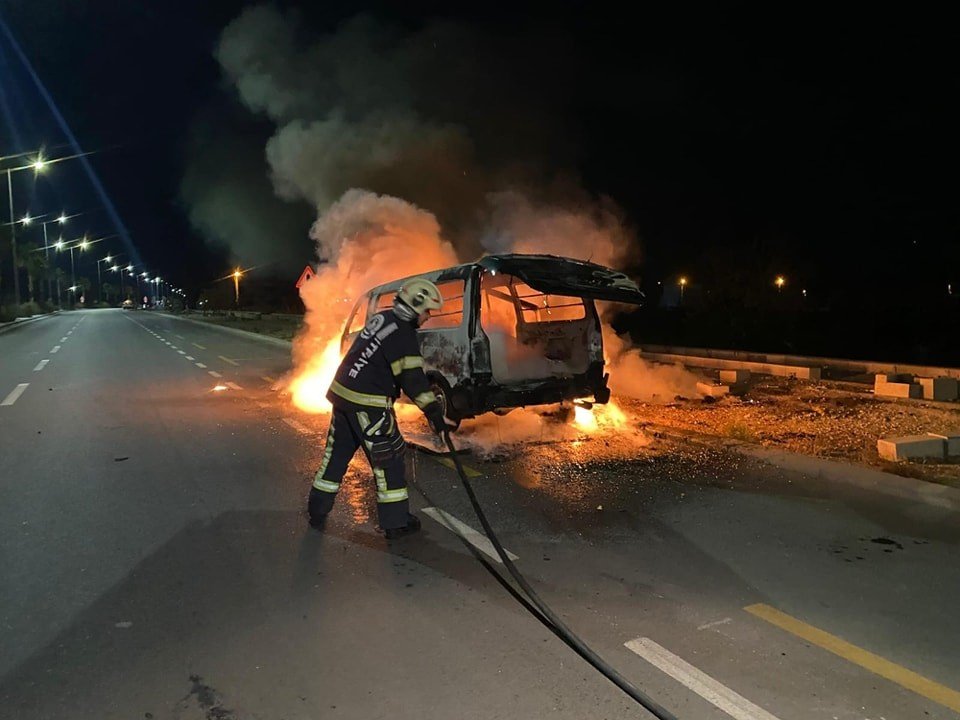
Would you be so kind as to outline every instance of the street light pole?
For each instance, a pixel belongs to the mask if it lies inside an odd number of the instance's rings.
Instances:
[[[14,214],[12,187],[12,168],[8,168],[6,172],[7,176],[8,194],[10,221],[11,246],[13,266],[14,288],[14,295],[15,303],[19,306],[20,300],[19,272],[16,245],[16,236],[15,232],[16,222]]]

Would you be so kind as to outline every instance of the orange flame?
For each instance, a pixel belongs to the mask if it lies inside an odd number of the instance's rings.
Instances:
[[[291,383],[290,387],[293,403],[300,409],[311,414],[329,413],[333,407],[326,398],[326,394],[339,366],[341,359],[339,337],[329,340],[323,351],[312,357],[307,365]]]
[[[596,404],[589,408],[581,405],[574,405],[574,414],[573,425],[586,434],[594,434],[601,430],[608,430],[622,428],[627,422],[627,416],[613,400],[603,405]]]

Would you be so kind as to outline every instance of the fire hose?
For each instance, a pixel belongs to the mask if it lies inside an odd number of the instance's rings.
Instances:
[[[510,575],[522,591],[522,595],[488,563],[484,562],[486,568],[534,616],[588,663],[659,720],[677,720],[676,716],[664,708],[648,695],[631,683],[576,635],[539,596],[515,565],[498,539],[481,506],[461,462],[449,432],[443,432],[443,439],[448,449],[463,488],[484,531]]]

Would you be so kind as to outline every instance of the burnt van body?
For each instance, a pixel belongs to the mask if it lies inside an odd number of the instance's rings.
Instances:
[[[510,254],[486,256],[479,261],[417,275],[438,285],[445,304],[418,331],[426,373],[445,404],[448,417],[457,421],[487,412],[585,398],[601,404],[610,400],[604,361],[601,324],[595,300],[640,304],[644,297],[637,285],[622,273],[596,264],[554,256]],[[371,289],[357,301],[344,327],[342,345],[346,348],[372,315],[391,306],[397,292],[407,277]]]

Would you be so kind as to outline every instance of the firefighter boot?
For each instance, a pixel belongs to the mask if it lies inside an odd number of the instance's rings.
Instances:
[[[389,540],[398,539],[418,532],[421,528],[421,523],[418,517],[409,513],[407,520],[407,524],[398,528],[390,528],[384,530],[385,537]]]

